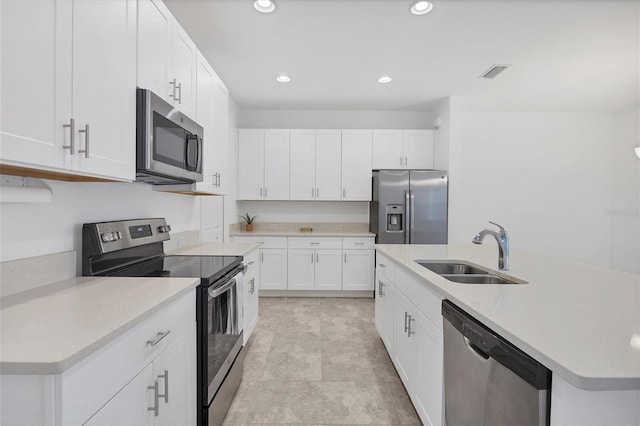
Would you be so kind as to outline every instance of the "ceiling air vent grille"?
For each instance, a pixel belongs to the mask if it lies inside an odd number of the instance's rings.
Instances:
[[[479,77],[489,79],[493,79],[509,67],[511,65],[493,65]]]

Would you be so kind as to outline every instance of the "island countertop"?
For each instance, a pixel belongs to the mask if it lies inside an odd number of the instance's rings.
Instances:
[[[451,301],[576,387],[589,390],[617,390],[640,389],[640,276],[633,274],[550,258],[513,250],[510,257],[511,267],[510,271],[500,273],[524,280],[529,284],[498,285],[454,283],[419,265],[416,261],[423,260],[463,261],[474,263],[492,271],[497,271],[497,247],[493,245],[376,245],[377,250],[408,271],[425,285]]]

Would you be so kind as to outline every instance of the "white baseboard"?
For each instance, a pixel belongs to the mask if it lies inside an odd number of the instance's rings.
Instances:
[[[323,298],[321,297],[330,298],[373,298],[374,296],[373,291],[346,291],[336,290],[334,291],[324,290],[259,290],[259,297],[296,297]]]

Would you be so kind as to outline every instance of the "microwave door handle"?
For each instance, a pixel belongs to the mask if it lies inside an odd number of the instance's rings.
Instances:
[[[185,152],[185,161],[186,169],[192,171],[196,171],[200,155],[199,151],[199,147],[197,143],[198,139],[197,135],[188,134],[186,137]],[[189,163],[189,148],[192,141],[196,140],[196,162],[194,166]]]

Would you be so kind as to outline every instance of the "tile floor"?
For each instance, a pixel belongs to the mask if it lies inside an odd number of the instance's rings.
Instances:
[[[405,425],[420,424],[419,419],[380,339],[374,325],[374,299],[296,298],[260,298],[260,315],[258,324],[248,344],[243,381],[225,419],[224,425],[265,424],[354,424]]]

